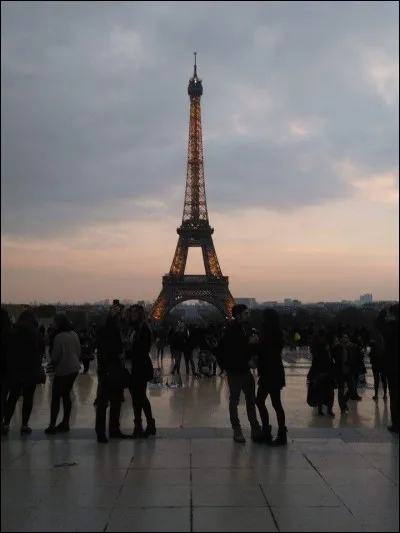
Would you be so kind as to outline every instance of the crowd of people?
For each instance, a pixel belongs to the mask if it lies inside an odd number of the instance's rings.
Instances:
[[[53,376],[49,425],[45,432],[50,435],[69,431],[72,405],[71,393],[82,364],[84,373],[88,372],[90,363],[96,352],[98,381],[95,429],[98,443],[107,443],[109,439],[146,438],[156,435],[156,425],[146,387],[155,375],[150,353],[155,342],[158,362],[163,360],[165,347],[169,345],[173,363],[172,373],[180,376],[182,358],[185,362],[186,374],[211,377],[216,375],[218,365],[220,374],[226,374],[229,391],[229,414],[235,442],[245,443],[238,412],[240,394],[244,393],[252,441],[274,446],[287,445],[287,430],[281,392],[285,385],[285,374],[282,356],[287,337],[281,326],[279,315],[273,308],[264,310],[262,327],[257,332],[251,325],[248,307],[239,303],[232,308],[232,320],[224,326],[210,326],[205,332],[195,327],[186,327],[181,321],[169,331],[158,328],[153,334],[141,305],[133,305],[128,308],[116,301],[111,308],[104,325],[98,329],[92,326],[78,333],[65,315],[57,315],[46,332],[30,309],[23,311],[14,325],[5,309],[1,308],[1,386],[2,390],[1,413],[2,436],[7,435],[18,401],[22,395],[22,416],[21,435],[31,434],[29,422],[33,407],[36,387],[47,380],[43,362],[47,342]],[[360,375],[365,374],[364,351],[366,340],[365,331],[339,327],[334,331],[321,328],[316,332],[294,332],[292,350],[303,338],[308,338],[312,360],[308,378],[308,404],[318,408],[318,414],[323,416],[325,404],[328,416],[335,416],[333,409],[336,388],[340,412],[346,416],[348,401],[361,401],[357,388]],[[399,304],[381,311],[376,321],[377,336],[368,339],[374,382],[374,401],[378,400],[379,386],[381,382],[385,401],[389,392],[391,419],[390,431],[399,432],[398,390],[399,382]],[[126,388],[130,394],[133,411],[133,433],[128,435],[120,430],[120,414]],[[269,395],[276,415],[278,430],[274,440],[266,401]],[[199,349],[198,368],[194,362],[193,351]],[[57,423],[62,401],[64,418]],[[108,432],[106,420],[109,407]]]

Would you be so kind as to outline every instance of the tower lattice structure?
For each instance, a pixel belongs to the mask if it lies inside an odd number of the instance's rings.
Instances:
[[[177,231],[179,238],[169,273],[163,276],[161,293],[155,302],[149,317],[153,321],[158,322],[175,306],[187,300],[203,300],[213,305],[223,313],[226,317],[230,317],[234,301],[229,289],[229,280],[227,276],[223,276],[214,245],[212,237],[214,230],[209,224],[205,187],[201,111],[201,97],[203,93],[202,81],[197,74],[196,52],[195,55],[194,72],[188,83],[188,94],[190,98],[190,112],[187,167],[185,196],[182,222]],[[201,247],[205,270],[205,275],[185,275],[188,252],[190,247]]]

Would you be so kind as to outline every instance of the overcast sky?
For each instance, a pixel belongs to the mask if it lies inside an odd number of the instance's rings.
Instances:
[[[354,299],[364,292],[372,292],[377,299],[398,298],[399,106],[399,2],[6,2],[1,2],[1,160],[2,300],[20,302],[36,300],[91,301],[106,298],[154,299],[159,293],[162,275],[169,270],[177,240],[176,228],[181,221],[185,183],[189,105],[186,86],[193,69],[193,51],[198,51],[198,71],[203,80],[202,108],[206,185],[210,222],[215,228],[214,240],[221,265],[235,297],[256,297],[261,301],[292,297],[306,301]],[[187,273],[202,273],[199,253],[190,253]]]

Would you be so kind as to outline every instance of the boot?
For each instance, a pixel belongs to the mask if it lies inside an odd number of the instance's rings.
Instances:
[[[244,436],[240,427],[238,428],[234,428],[233,433],[233,440],[236,442],[244,444],[246,441],[246,440]]]
[[[272,443],[271,445],[274,446],[283,446],[287,445],[287,428],[285,427],[281,427],[283,428],[278,428],[278,432],[277,437]]]
[[[56,429],[57,433],[62,433],[69,432],[70,430],[69,422],[63,421],[61,423],[56,426]]]
[[[147,433],[143,430],[142,422],[141,421],[139,422],[135,422],[134,424],[134,428],[132,436],[133,439],[147,438],[148,437]]]
[[[273,441],[272,436],[272,427],[270,424],[267,428],[263,428],[262,430],[263,438],[263,443],[264,441],[267,445],[271,445],[272,441]]]
[[[261,427],[251,428],[251,437],[252,441],[256,443],[260,443],[264,442],[264,436]]]
[[[155,420],[156,419],[152,418],[147,422],[147,425],[146,429],[144,433],[148,436],[155,436],[156,434],[156,429]]]

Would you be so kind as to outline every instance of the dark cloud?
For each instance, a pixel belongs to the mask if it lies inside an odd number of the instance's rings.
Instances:
[[[5,234],[23,236],[65,233],[90,222],[120,220],[157,215],[150,209],[128,209],[129,201],[153,198],[168,202],[168,212],[180,216],[184,187],[188,121],[187,78],[191,75],[192,51],[199,51],[199,71],[204,79],[203,114],[207,189],[212,209],[223,211],[258,205],[270,209],[293,209],[353,194],[338,172],[338,161],[351,160],[366,178],[398,168],[398,2],[235,2],[230,5],[220,2],[1,2],[2,82],[1,120],[2,228]],[[178,205],[177,195],[170,196],[178,187],[182,192]]]

